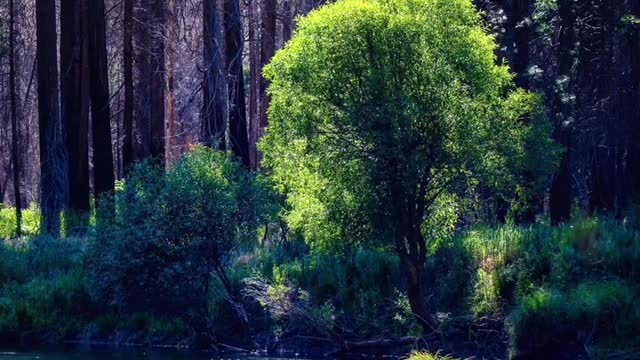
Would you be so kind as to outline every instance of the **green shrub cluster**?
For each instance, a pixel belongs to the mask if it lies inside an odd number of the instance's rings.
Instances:
[[[81,330],[95,310],[89,293],[88,284],[81,265],[84,242],[77,238],[55,239],[43,237],[23,237],[18,239],[4,241],[0,245],[0,338],[11,339],[25,333],[34,333],[55,337],[64,337]]]
[[[442,355],[439,353],[431,354],[433,353],[423,352],[414,352],[409,356],[408,360],[456,360],[456,359],[450,356],[446,355]]]
[[[16,233],[16,212],[15,208],[9,207],[5,207],[0,203],[0,240],[7,240],[15,237]],[[34,204],[28,209],[23,209],[22,214],[22,229],[23,235],[32,236],[36,235],[39,231],[40,221],[40,212]]]
[[[638,341],[637,336],[640,331],[640,307],[637,302],[640,291],[637,285],[614,281],[586,283],[567,291],[539,289],[524,298],[509,317],[512,353],[512,357],[526,356],[532,358],[561,352],[570,347],[582,347],[586,345],[594,345],[593,352],[612,350],[622,350],[637,351]]]
[[[256,225],[263,220],[261,208],[263,191],[255,177],[247,171],[229,155],[204,148],[198,148],[185,156],[167,172],[148,163],[137,164],[127,180],[115,194],[115,218],[99,219],[96,239],[90,247],[89,264],[94,296],[103,304],[125,313],[148,312],[170,316],[183,317],[202,322],[208,313],[212,282],[211,274],[215,274],[228,294],[233,292],[233,285],[227,274],[227,269],[236,254],[256,244]]]
[[[480,228],[467,231],[440,247],[426,265],[435,289],[432,304],[439,311],[469,312],[477,318],[488,316],[508,319],[512,354],[529,353],[537,351],[553,351],[553,347],[573,342],[601,347],[635,346],[632,336],[640,324],[637,314],[640,310],[640,306],[632,301],[637,294],[638,268],[640,261],[640,233],[630,224],[607,218],[578,218],[570,223],[556,228],[542,224],[526,227],[507,225],[496,229]]]

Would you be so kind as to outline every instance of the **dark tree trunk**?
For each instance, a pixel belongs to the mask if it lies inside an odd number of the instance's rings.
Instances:
[[[88,86],[89,79],[87,54],[88,38],[86,34],[88,27],[86,20],[86,2],[81,0],[62,1],[60,13],[61,21],[60,69],[61,73],[61,114],[66,131],[66,144],[69,157],[69,167],[68,175],[70,191],[69,198],[69,209],[76,212],[88,212],[90,208],[90,194],[88,148],[88,113],[89,109]]]
[[[218,149],[223,151],[226,149],[225,142],[225,126],[226,86],[224,86],[225,69],[223,53],[222,20],[218,11],[217,0],[204,0],[203,7],[203,47],[204,63],[206,68],[203,81],[203,98],[201,142],[209,146],[214,146]]]
[[[530,84],[529,77],[531,30],[528,19],[532,16],[532,0],[516,0],[512,2],[510,26],[513,33],[513,42],[514,50],[510,62],[512,69],[516,75],[515,80],[516,86],[530,91]],[[528,224],[535,222],[537,214],[543,211],[544,203],[544,193],[536,188],[536,181],[535,174],[528,172],[524,174],[525,183],[524,185],[529,192],[530,196],[528,200],[527,208],[518,217],[518,222]]]
[[[424,263],[419,263],[407,256],[401,256],[403,269],[407,278],[408,294],[407,294],[411,309],[414,315],[423,328],[426,333],[433,329],[430,324],[430,319],[424,286]]]
[[[250,168],[248,133],[247,128],[246,106],[243,65],[243,43],[241,14],[239,0],[224,0],[224,18],[226,45],[226,62],[228,74],[229,134],[231,150],[240,160],[244,164],[246,168]]]
[[[36,53],[38,78],[38,99],[41,187],[40,199],[42,215],[42,231],[52,236],[58,236],[60,232],[60,214],[67,201],[68,190],[67,173],[67,155],[65,150],[63,126],[60,118],[57,55],[57,41],[55,0],[36,0],[36,27],[37,49]]]
[[[584,9],[591,16],[583,15],[590,30],[582,32],[580,43],[584,49],[585,55],[580,63],[586,74],[582,76],[590,79],[591,83],[589,96],[594,98],[597,138],[593,145],[592,176],[592,188],[590,202],[590,209],[593,214],[600,212],[620,216],[626,199],[623,190],[624,169],[626,161],[624,141],[627,134],[624,128],[625,118],[632,109],[625,107],[625,90],[633,86],[625,79],[620,79],[620,74],[629,71],[621,61],[623,57],[620,53],[620,37],[616,28],[624,12],[624,0],[599,1]]]
[[[292,38],[293,30],[293,18],[294,16],[292,11],[291,0],[284,0],[282,7],[282,30],[283,46]]]
[[[262,16],[261,62],[261,68],[264,68],[271,60],[275,54],[276,34],[276,14],[277,4],[276,0],[262,0],[261,16]],[[260,86],[260,137],[264,134],[264,130],[268,125],[268,118],[267,113],[270,101],[268,94],[267,95],[268,81],[262,76]]]
[[[250,155],[251,169],[255,171],[259,166],[259,159],[257,145],[260,138],[260,118],[259,107],[261,70],[260,57],[259,37],[257,31],[259,23],[257,17],[258,9],[255,1],[250,1],[248,5],[249,29],[249,44],[250,76],[249,115]]]
[[[396,204],[393,209],[392,217],[395,224],[395,244],[407,282],[408,297],[413,314],[426,332],[430,332],[433,328],[426,299],[424,284],[425,265],[427,254],[426,242],[421,232],[421,227],[427,210],[425,206],[426,191],[425,184],[416,184],[412,186],[405,187],[401,184],[391,184],[391,194]],[[400,164],[395,167],[400,168]],[[403,173],[400,169],[398,173]]]
[[[128,174],[133,162],[134,157],[133,150],[133,137],[134,101],[133,63],[133,6],[134,0],[124,0],[124,19],[123,42],[123,65],[124,87],[124,108],[123,112],[124,132],[124,139],[122,153],[122,163],[125,174]]]
[[[22,208],[20,186],[20,172],[21,166],[19,153],[19,130],[17,116],[16,81],[15,56],[15,17],[14,0],[9,0],[9,60],[10,68],[9,81],[10,103],[11,110],[12,142],[13,181],[14,191],[14,197],[16,216],[16,235],[21,237],[22,229]]]
[[[640,107],[640,81],[640,29],[636,28],[628,34],[627,42],[628,52],[626,53],[629,59],[630,68],[629,77],[632,81],[632,85],[628,90],[629,111],[627,115],[627,121],[625,129],[628,130],[627,150],[629,154],[629,159],[628,168],[625,176],[626,184],[626,192],[628,200],[634,202],[640,201],[640,140]],[[640,18],[640,1],[631,1],[629,4],[631,14]]]
[[[531,0],[513,0],[511,3],[510,16],[508,17],[509,29],[513,34],[513,53],[510,57],[510,65],[513,71],[516,75],[515,80],[516,86],[526,89],[529,89],[528,69],[530,65],[529,49],[531,40],[530,35],[531,30],[527,20],[531,15]]]
[[[134,147],[135,159],[153,158],[159,164],[164,164],[165,146],[165,118],[164,114],[165,78],[165,7],[164,0],[140,0],[136,18],[134,31],[135,43],[135,64],[137,69],[136,80],[136,91],[135,98],[137,102],[134,122],[136,129],[136,141]]]
[[[165,47],[166,53],[166,73],[165,79],[166,85],[165,112],[167,128],[166,144],[166,158],[165,164],[168,169],[178,158],[177,146],[178,134],[178,117],[176,112],[175,93],[175,73],[176,49],[175,42],[178,41],[177,36],[178,26],[176,17],[177,13],[176,0],[167,0],[166,15],[166,22],[167,26],[166,33],[166,43]]]
[[[109,92],[108,70],[106,44],[106,29],[104,0],[88,0],[89,40],[90,88],[91,103],[94,176],[94,190],[97,201],[104,194],[113,192],[115,184],[111,127],[110,97]]]
[[[571,145],[571,125],[569,121],[573,114],[572,105],[564,102],[562,98],[566,94],[558,94],[553,101],[552,111],[555,116],[554,140],[566,149],[561,158],[559,168],[552,181],[550,196],[551,223],[556,225],[569,220],[571,208],[572,190],[571,167],[570,161],[572,152]],[[575,11],[572,0],[559,0],[559,15],[561,19],[561,31],[559,37],[559,63],[558,78],[564,78],[571,79],[571,70],[574,60],[572,53],[575,45]],[[572,88],[569,84],[566,88],[572,92]]]

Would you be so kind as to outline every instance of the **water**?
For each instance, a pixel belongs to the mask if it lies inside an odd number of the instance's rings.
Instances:
[[[249,356],[216,356],[209,354],[202,354],[188,352],[151,350],[150,351],[138,350],[74,350],[70,351],[58,350],[34,351],[22,351],[0,350],[0,360],[302,360],[300,359],[269,358]]]

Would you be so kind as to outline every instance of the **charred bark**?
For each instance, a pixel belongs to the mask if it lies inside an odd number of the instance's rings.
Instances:
[[[88,43],[86,17],[86,2],[82,0],[62,1],[60,10],[61,22],[60,66],[61,76],[61,114],[66,130],[66,144],[69,157],[68,177],[70,190],[69,199],[69,210],[76,212],[88,212],[90,208],[89,153],[88,138],[89,134],[88,123],[89,102],[88,93],[89,72],[88,67]]]
[[[572,67],[574,62],[573,51],[575,45],[576,37],[574,28],[576,19],[573,1],[569,0],[561,0],[558,5],[561,22],[561,29],[559,37],[559,61],[558,80],[566,83],[564,89],[558,89],[553,103],[552,110],[555,116],[555,121],[553,137],[557,143],[563,146],[565,150],[560,159],[560,166],[552,181],[550,196],[551,223],[555,225],[565,222],[570,218],[572,191],[571,166],[572,144],[572,130],[573,106],[565,100],[566,92],[572,90],[571,83]]]
[[[204,0],[203,7],[203,53],[205,68],[203,83],[203,98],[201,142],[207,145],[223,151],[226,149],[225,142],[225,116],[226,98],[222,93],[226,94],[226,86],[224,81],[225,73],[225,68],[223,55],[224,41],[222,27],[222,21],[217,5],[217,0]]]
[[[94,188],[95,196],[98,202],[103,194],[113,193],[115,184],[111,127],[111,118],[110,103],[106,41],[105,4],[103,0],[88,0],[88,7],[89,35],[90,92],[91,104],[94,176]]]
[[[276,46],[276,14],[277,4],[276,0],[261,0],[262,31],[261,34],[261,68],[264,68],[271,60],[275,54]],[[268,125],[268,118],[267,113],[269,106],[270,100],[267,93],[268,83],[267,79],[262,76],[260,83],[260,107],[259,140],[264,134],[264,130]]]
[[[122,154],[122,162],[125,175],[128,174],[134,160],[133,145],[134,99],[133,64],[133,10],[134,0],[124,0],[124,10],[123,49],[123,66],[124,88],[124,100],[123,121],[124,132]]]
[[[164,0],[141,0],[135,14],[134,38],[135,62],[136,70],[135,117],[134,121],[136,130],[134,149],[135,159],[153,158],[159,164],[164,164],[165,148],[165,118],[164,114],[165,78],[165,38],[166,34],[165,23],[165,5]]]
[[[230,145],[232,151],[239,159],[246,168],[250,168],[248,133],[247,128],[246,106],[243,65],[243,51],[244,45],[242,33],[242,24],[239,0],[224,0],[224,22],[226,42],[226,63],[228,78],[229,133]]]
[[[60,235],[60,214],[67,201],[68,190],[67,173],[67,156],[65,148],[63,125],[60,118],[57,54],[56,10],[54,0],[36,0],[36,28],[37,48],[36,52],[38,80],[38,105],[41,185],[40,200],[42,215],[42,231],[54,237]]]
[[[259,166],[259,160],[257,144],[260,139],[260,117],[259,108],[261,71],[260,56],[259,35],[257,31],[259,23],[257,16],[258,10],[256,6],[256,1],[250,1],[248,5],[249,31],[250,84],[249,89],[250,93],[249,98],[249,129],[250,157],[251,169],[255,171]]]
[[[9,0],[9,65],[10,69],[9,80],[11,122],[12,130],[11,130],[12,144],[13,180],[14,194],[14,202],[16,214],[16,235],[21,237],[22,227],[22,209],[20,185],[20,175],[21,163],[19,153],[19,128],[17,116],[16,79],[16,68],[15,63],[16,59],[15,50],[16,43],[15,38],[15,17],[14,0]]]

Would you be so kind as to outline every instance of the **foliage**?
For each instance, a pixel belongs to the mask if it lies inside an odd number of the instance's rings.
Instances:
[[[210,296],[211,274],[216,273],[227,292],[233,291],[226,270],[235,253],[254,244],[256,239],[256,224],[262,221],[263,215],[257,205],[264,193],[256,179],[229,155],[202,148],[198,148],[185,156],[167,173],[147,163],[138,164],[115,197],[116,218],[105,222],[91,248],[90,265],[95,295],[103,303],[128,312],[147,312],[188,317],[201,320],[208,310],[207,300]]]
[[[571,223],[555,228],[543,224],[527,227],[507,225],[497,229],[477,228],[457,236],[440,247],[427,264],[433,296],[431,301],[435,310],[447,312],[469,312],[477,319],[484,317],[508,318],[513,353],[573,351],[571,345],[581,349],[581,343],[593,344],[595,348],[625,349],[634,347],[631,335],[639,323],[636,315],[640,308],[631,301],[637,294],[640,233],[634,228],[615,219],[601,218],[577,218]]]
[[[401,226],[399,217],[405,204],[415,203],[424,207],[424,217],[417,220],[420,224],[431,215],[434,203],[446,192],[453,193],[481,182],[496,188],[514,184],[530,158],[528,140],[539,139],[534,151],[549,149],[552,155],[541,159],[543,165],[553,161],[554,153],[541,112],[536,110],[537,96],[512,88],[508,67],[496,65],[494,40],[484,32],[480,18],[470,1],[415,0],[367,1],[346,0],[323,8],[300,20],[294,39],[275,56],[264,72],[271,83],[270,127],[261,145],[266,166],[273,170],[273,177],[280,190],[287,194],[287,219],[292,228],[302,234],[312,247],[348,255],[359,244],[392,240]],[[531,114],[532,121],[527,123],[520,120]]]
[[[0,203],[0,239],[10,239],[15,236],[16,224],[16,217],[15,208],[5,207]],[[39,232],[40,220],[41,215],[38,209],[33,205],[28,209],[23,209],[22,214],[22,231],[25,236],[34,236]]]
[[[566,292],[541,289],[524,298],[509,318],[511,338],[511,346],[514,353],[536,354],[553,353],[574,343],[586,343],[618,350],[637,347],[637,334],[640,329],[640,308],[636,300],[640,293],[637,286],[615,281],[610,282],[586,283]]]
[[[414,352],[409,356],[408,360],[454,360],[456,359],[448,355],[442,355],[438,352],[434,354],[426,352]]]
[[[558,10],[558,5],[556,0],[535,0],[535,10],[533,14],[533,19],[536,25],[536,30],[546,39],[552,37],[557,26],[558,20],[557,16]]]
[[[95,309],[89,294],[88,284],[81,268],[83,242],[77,238],[61,239],[21,237],[23,238],[5,241],[0,244],[0,337],[11,339],[24,332],[46,333],[54,337],[61,337],[79,332]]]

